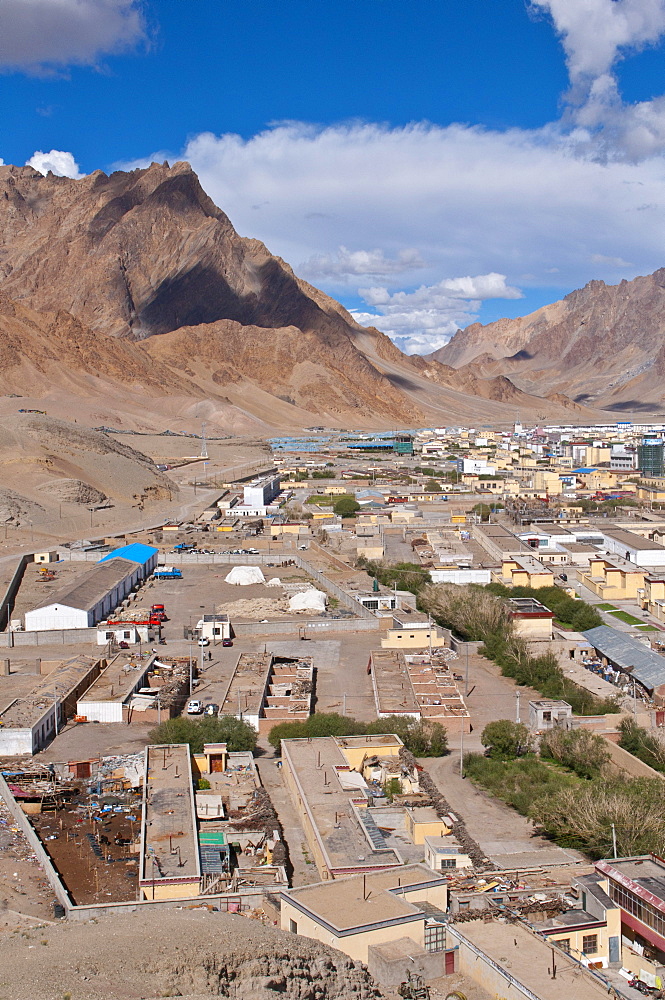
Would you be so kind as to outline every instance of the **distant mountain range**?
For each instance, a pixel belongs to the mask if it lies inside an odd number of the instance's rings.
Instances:
[[[582,289],[525,317],[512,320],[504,319],[484,326],[476,323],[457,333],[447,345],[430,355],[428,359],[453,367],[460,374],[472,369],[479,378],[505,377],[524,392],[535,396],[558,394],[567,396],[579,404],[619,414],[662,414],[665,407],[665,271],[665,267],[650,275],[610,286],[601,281],[591,281]]]
[[[599,373],[592,368],[593,347],[579,353],[579,367],[588,364],[590,383],[555,372],[534,372],[525,362],[541,356],[530,344],[561,315],[560,343],[576,325],[563,323],[573,296],[606,295],[614,302],[613,290],[598,283],[541,312],[543,327],[533,317],[468,329],[430,358],[403,355],[379,330],[360,327],[340,304],[304,281],[259,241],[239,237],[228,218],[208,198],[188,163],[104,175],[100,170],[80,180],[43,175],[28,167],[0,166],[0,374],[3,393],[43,401],[50,414],[70,418],[78,405],[97,423],[142,427],[190,427],[202,418],[231,433],[255,433],[271,428],[296,429],[316,422],[327,426],[384,427],[511,421],[515,412],[544,419],[594,419],[600,395]],[[646,346],[635,350],[626,306],[626,347],[632,368],[658,361]],[[652,297],[663,293],[655,275]]]

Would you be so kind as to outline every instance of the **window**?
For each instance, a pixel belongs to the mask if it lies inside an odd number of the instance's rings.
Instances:
[[[550,722],[552,717],[551,712],[552,711],[544,711],[543,714],[543,721]]]
[[[445,949],[445,928],[443,924],[435,923],[436,924],[426,925],[425,930],[424,942],[425,950],[429,952],[439,952]]]
[[[105,633],[105,637],[108,641],[109,640],[113,638],[113,633],[108,631]]]
[[[131,632],[129,631],[124,631],[123,636],[124,639],[129,639],[131,636]]]
[[[214,635],[218,635],[221,634],[221,629],[222,628],[214,626],[216,627],[213,627],[213,633]]]
[[[470,908],[470,902],[467,900],[459,900],[458,904],[458,908],[460,911],[467,910]]]
[[[440,869],[452,869],[456,868],[456,859],[452,858],[443,858],[440,862]]]
[[[556,942],[562,950],[566,952],[566,953],[570,953],[570,938],[564,938],[566,939],[561,939]]]
[[[588,955],[597,953],[598,949],[597,938],[597,934],[583,935],[583,952]]]
[[[297,922],[290,918],[289,923],[289,929],[291,933],[297,934],[298,930],[298,927]]]

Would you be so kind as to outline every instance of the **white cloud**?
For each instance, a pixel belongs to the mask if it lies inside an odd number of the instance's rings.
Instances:
[[[634,266],[631,263],[624,260],[620,257],[613,257],[597,253],[591,255],[591,261],[596,264],[607,265],[614,268],[630,268]]]
[[[562,40],[572,87],[567,97],[570,107],[566,118],[581,129],[573,138],[579,144],[580,152],[602,159],[623,158],[635,161],[665,150],[665,99],[659,97],[629,106],[622,101],[614,68],[624,55],[657,43],[665,32],[665,0],[531,0],[531,9],[548,11]]]
[[[411,292],[400,291],[392,294],[384,287],[360,288],[359,293],[368,305],[376,308],[375,314],[353,309],[354,318],[363,325],[377,326],[391,337],[407,353],[427,352],[442,346],[461,327],[475,320],[482,299],[517,299],[523,297],[519,289],[506,285],[505,276],[497,273],[483,275],[446,279],[432,286],[423,286]]]
[[[363,283],[368,311],[356,310],[357,318],[387,331],[408,349],[430,350],[476,316],[481,300],[519,294],[515,285],[575,289],[593,278],[616,281],[663,266],[662,234],[665,223],[665,96],[627,106],[620,97],[615,70],[617,62],[632,52],[658,41],[665,30],[665,0],[531,0],[531,9],[549,14],[564,46],[571,85],[562,119],[538,129],[498,131],[455,124],[445,127],[422,123],[396,128],[359,122],[322,128],[296,122],[281,123],[249,138],[201,133],[190,140],[182,154],[200,175],[203,186],[243,234],[261,239],[302,273],[343,298]],[[440,280],[450,274],[478,275],[489,280],[484,292],[477,278]]]
[[[386,257],[382,249],[352,251],[341,245],[335,254],[318,254],[303,262],[298,268],[299,273],[312,280],[337,280],[345,281],[358,277],[400,275],[410,271],[421,270],[425,265],[417,249],[409,248],[399,250],[394,258]]]
[[[80,173],[78,164],[75,160],[72,153],[58,150],[52,150],[47,153],[37,150],[26,163],[26,166],[30,166],[45,175],[50,171],[57,176],[63,176],[78,179],[85,175]]]
[[[71,65],[93,65],[103,54],[111,54],[131,48],[147,38],[141,0],[0,0],[0,67],[6,71],[17,70],[40,73]]]

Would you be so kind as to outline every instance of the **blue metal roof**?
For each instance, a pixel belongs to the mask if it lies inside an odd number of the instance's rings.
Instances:
[[[597,468],[593,467],[587,468],[580,468],[572,470],[569,474],[582,473],[591,473],[597,471]]]
[[[665,684],[665,658],[638,640],[609,626],[602,625],[582,633],[592,646],[616,666],[629,673],[650,692],[661,685]]]
[[[140,543],[133,543],[114,550],[103,557],[99,562],[105,561],[119,557],[132,561],[144,566],[160,551],[155,547],[150,546]]]

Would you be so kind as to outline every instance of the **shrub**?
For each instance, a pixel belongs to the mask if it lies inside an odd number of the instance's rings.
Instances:
[[[464,757],[464,768],[466,776],[491,794],[505,802],[523,815],[529,815],[532,805],[543,797],[548,797],[573,785],[576,779],[547,765],[533,757],[529,757],[507,761],[498,760],[472,753]]]
[[[542,830],[562,846],[583,850],[595,858],[610,857],[613,850],[612,825],[615,830],[618,855],[623,857],[651,853],[662,854],[665,849],[665,824],[662,817],[662,779],[621,779],[614,777],[610,780],[598,780],[583,782],[537,799],[529,813]]]
[[[353,517],[360,509],[360,505],[352,496],[342,496],[333,504],[333,512],[343,518],[348,517]]]
[[[227,715],[219,717],[207,716],[201,719],[192,719],[184,717],[177,717],[166,721],[149,733],[149,741],[153,744],[179,744],[188,743],[192,753],[201,753],[205,743],[226,742],[229,751],[254,750],[257,740],[257,733],[251,725],[232,716]]]
[[[553,729],[542,736],[540,743],[540,756],[553,760],[574,771],[579,777],[589,779],[598,777],[612,758],[603,737],[583,729],[568,731],[560,729]]]
[[[665,745],[654,735],[644,728],[637,725],[634,719],[624,718],[621,722],[619,727],[621,735],[619,745],[649,766],[661,772],[665,772]]]

